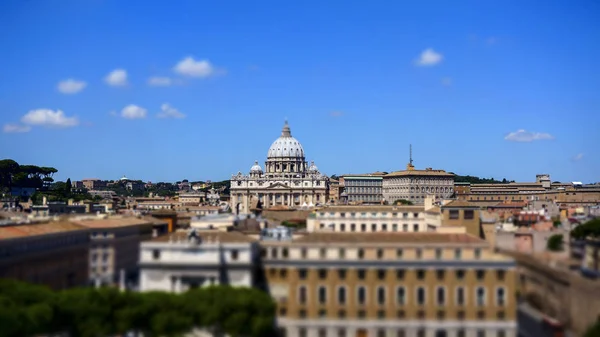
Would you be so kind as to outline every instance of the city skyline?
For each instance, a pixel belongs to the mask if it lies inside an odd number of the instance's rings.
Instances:
[[[269,1],[258,4],[237,3],[233,11],[225,4],[172,3],[176,13],[154,3],[95,1],[66,1],[58,4],[10,2],[0,5],[0,29],[9,33],[0,37],[0,78],[0,112],[2,156],[24,164],[56,167],[58,180],[90,178],[117,179],[123,176],[146,181],[225,180],[238,171],[247,173],[256,159],[263,166],[269,145],[277,138],[286,117],[294,135],[304,146],[307,162],[313,160],[326,175],[404,170],[409,158],[409,143],[412,147],[416,169],[431,167],[459,174],[532,182],[538,173],[550,173],[552,180],[600,182],[597,127],[600,123],[597,74],[600,49],[599,23],[592,20],[600,5],[586,0],[575,5],[507,2],[500,4],[465,1],[458,4],[367,4],[349,1],[344,7],[314,2],[283,5]]]

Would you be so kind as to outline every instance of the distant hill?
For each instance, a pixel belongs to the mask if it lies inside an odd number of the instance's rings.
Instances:
[[[452,172],[449,173],[455,174],[454,182],[461,182],[475,184],[506,184],[511,182],[515,182],[514,180],[510,181],[505,178],[501,180],[497,180],[493,178],[482,178],[474,176],[466,175],[467,176],[458,175]]]

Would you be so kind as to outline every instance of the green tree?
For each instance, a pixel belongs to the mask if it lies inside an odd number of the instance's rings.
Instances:
[[[70,196],[72,192],[72,184],[70,179],[69,177],[66,181],[65,185],[65,189],[64,194],[66,197]]]
[[[583,224],[579,225],[572,230],[571,231],[571,238],[576,240],[580,240],[585,239],[589,237],[596,238],[600,238],[600,218],[595,218]]]
[[[600,337],[600,319],[593,324],[593,325],[588,328],[582,337]]]
[[[39,335],[60,335],[72,337],[92,337],[122,335],[129,331],[141,333],[146,337],[183,336],[194,328],[206,329],[216,333],[225,333],[231,336],[256,337],[269,336],[273,332],[275,311],[275,305],[269,295],[257,289],[220,286],[194,289],[182,294],[177,294],[162,292],[148,292],[142,293],[122,292],[114,288],[76,288],[55,292],[45,287],[9,280],[0,280],[0,335],[10,337],[31,337]]]
[[[413,202],[409,200],[401,199],[394,201],[393,205],[413,205]]]
[[[14,174],[19,173],[19,165],[16,161],[9,159],[0,160],[0,183],[1,187],[9,189],[12,185],[12,181]]]
[[[14,337],[30,336],[40,334],[49,331],[53,318],[53,311],[51,303],[53,302],[54,295],[52,291],[46,287],[24,283],[13,280],[0,280],[0,329],[2,332],[2,336]]]
[[[564,242],[563,239],[563,235],[561,234],[555,234],[550,237],[547,242],[547,249],[550,251],[562,251]]]

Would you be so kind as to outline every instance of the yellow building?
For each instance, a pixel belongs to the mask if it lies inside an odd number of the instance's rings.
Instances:
[[[512,259],[496,254],[485,241],[467,234],[413,233],[394,232],[340,233],[317,232],[289,241],[261,241],[261,256],[268,288],[278,305],[278,322],[283,336],[294,337],[446,337],[504,337],[516,335],[514,287],[515,264]]]

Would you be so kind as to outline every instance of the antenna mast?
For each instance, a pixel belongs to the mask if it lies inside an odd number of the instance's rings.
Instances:
[[[412,167],[413,162],[412,155],[412,144],[409,144],[409,162]]]

